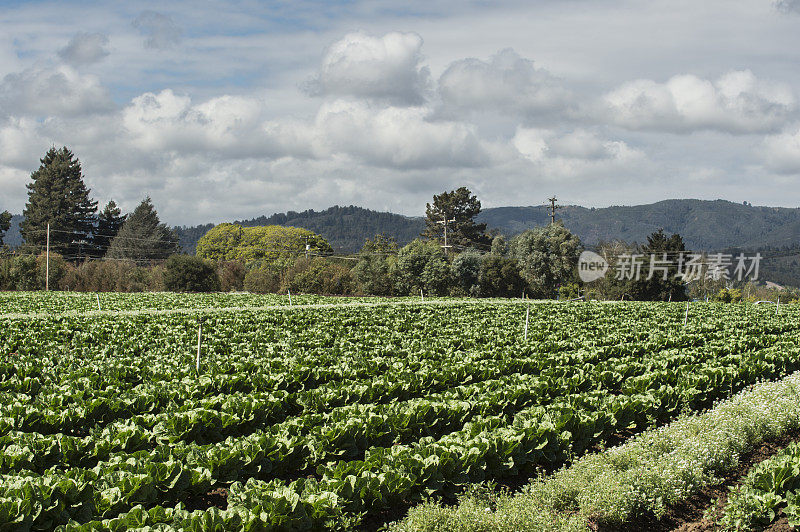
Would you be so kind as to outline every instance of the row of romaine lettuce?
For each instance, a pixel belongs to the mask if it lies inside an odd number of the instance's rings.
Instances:
[[[294,441],[302,447],[296,461],[280,463],[283,473],[306,468],[326,459],[354,457],[373,445],[389,445],[402,441],[413,441],[425,435],[440,435],[459,428],[474,415],[512,413],[530,404],[546,402],[564,390],[549,385],[548,379],[527,375],[514,375],[458,387],[428,397],[380,404],[354,404],[334,409],[326,413],[312,413],[290,418],[277,424],[252,430],[245,434],[229,434],[227,445],[234,445],[243,437],[258,439],[272,436],[283,442]],[[131,453],[163,445],[167,448],[179,442],[198,443],[197,452],[209,452],[210,444],[199,443],[205,440],[222,441],[222,436],[198,438],[196,434],[199,430],[221,433],[242,420],[206,409],[174,414],[136,417],[111,424],[89,437],[82,438],[34,433],[12,432],[0,438],[0,448],[3,452],[1,470],[5,473],[26,469],[39,472],[51,467],[91,467],[117,453]]]
[[[394,392],[404,393],[403,400],[412,392],[427,393],[432,390],[418,374],[411,374],[412,381],[380,379],[371,382],[357,394],[359,387],[347,384],[331,389],[320,388],[291,396],[285,392],[281,393],[228,396],[224,395],[199,400],[198,408],[187,410],[169,410],[156,414],[136,415],[132,420],[141,430],[150,435],[144,439],[152,444],[158,441],[217,441],[225,437],[243,435],[260,429],[269,424],[303,412],[327,412],[333,404],[349,403],[361,401],[383,403],[387,397],[398,398]],[[539,381],[548,393],[528,391],[526,401],[535,401],[539,395],[544,400],[551,396],[592,388],[627,393],[646,390],[661,384],[676,384],[680,368],[700,361],[699,353],[690,350],[658,357],[666,371],[651,371],[653,364],[649,358],[642,360],[603,360],[591,365],[589,373],[579,370],[568,355],[551,356],[539,373]],[[17,429],[27,430],[40,428],[34,424],[46,416],[46,412],[29,405],[7,404],[6,409],[17,409],[13,416],[7,416],[6,420],[20,423]],[[472,400],[479,399],[492,384],[490,380],[484,384],[458,388],[442,397],[455,396]],[[78,405],[60,413],[50,413],[62,430],[73,413],[77,423],[91,418]],[[724,372],[724,365],[714,370],[731,383],[733,377],[730,368]],[[741,366],[738,371],[751,366],[734,357],[727,363]],[[524,378],[524,374],[511,374],[498,382],[514,382],[513,379]],[[101,440],[117,440],[112,431],[102,431]],[[381,408],[390,418],[395,415],[390,412],[398,402]],[[146,405],[151,393],[133,396]],[[88,436],[82,447],[92,447],[94,436]],[[581,360],[585,364],[591,364],[597,357],[587,356]],[[122,432],[129,431],[129,423],[122,423]],[[47,427],[47,433],[58,432],[54,427]],[[457,375],[455,382],[463,381],[463,375]],[[323,392],[336,392],[336,398]],[[381,393],[364,393],[378,389]],[[379,384],[385,384],[392,388],[382,388]],[[98,427],[94,431],[96,435],[102,427]]]
[[[321,483],[343,500],[350,513],[382,507],[425,494],[432,494],[467,482],[516,474],[521,466],[556,464],[564,460],[568,453],[580,453],[593,443],[614,432],[635,425],[644,426],[655,419],[669,417],[687,406],[727,394],[727,385],[715,390],[709,382],[703,391],[693,387],[678,389],[663,385],[646,396],[609,396],[594,392],[575,395],[546,407],[537,406],[518,413],[511,424],[498,417],[479,418],[462,429],[436,440],[424,438],[414,444],[370,449],[362,460],[318,465],[317,471],[322,477]],[[217,483],[244,477],[270,477],[276,464],[296,470],[304,465],[293,460],[297,445],[276,439],[241,438],[229,446],[216,446],[196,451],[190,446],[176,446],[158,450],[164,456],[138,453],[122,455],[97,465],[93,470],[97,476],[86,481],[105,489],[93,492],[94,506],[104,510],[98,515],[110,517],[137,504],[151,505],[156,501],[176,501],[185,494],[203,493]],[[62,473],[69,478],[82,475],[85,470],[75,469]],[[348,492],[352,479],[356,479],[358,497]],[[374,478],[381,474],[384,482],[376,487]],[[252,489],[261,489],[260,484],[251,482]],[[35,482],[36,476],[31,474],[28,481]],[[387,484],[396,488],[387,492]]]
[[[226,368],[215,367],[212,382],[220,383],[215,390],[207,386],[203,393],[228,393],[233,391],[293,389],[313,387],[322,383],[350,378],[369,378],[378,374],[387,374],[397,367],[396,357],[373,357],[360,353],[342,361],[342,353],[336,353],[330,357],[320,357],[313,353],[302,353],[310,359],[293,367],[287,367],[286,362],[281,365],[275,362],[296,358],[276,356],[265,359],[228,362]],[[80,373],[64,371],[62,358],[53,356],[53,372],[61,376],[63,384],[42,387],[35,393],[26,393],[16,400],[33,407],[37,404],[49,404],[60,411],[64,402],[80,407],[83,398],[95,405],[85,413],[91,418],[95,409],[107,420],[114,419],[113,408],[96,401],[98,397],[112,397],[116,402],[127,393],[132,396],[129,400],[134,403],[143,392],[150,394],[152,390],[142,390],[141,377],[127,364],[128,360],[108,355],[104,358],[103,363],[96,365],[87,360],[80,360]],[[167,357],[156,348],[135,363],[146,367],[148,371],[180,380],[179,388],[197,381],[186,366],[175,369],[173,361],[163,368],[165,360],[174,361],[174,357]],[[425,357],[424,349],[420,355],[403,356],[398,370],[424,374],[422,363],[435,367],[442,363],[441,357]],[[41,382],[42,375],[29,375],[20,380],[18,374],[2,381],[7,390],[13,386],[15,379],[26,392],[32,382]],[[119,405],[119,416],[156,411],[163,402],[155,400],[153,409],[131,411],[127,404]],[[466,363],[486,358],[497,359],[497,352],[486,350],[470,354]],[[507,349],[503,349],[496,365],[501,366],[514,363],[508,361]],[[115,387],[114,376],[120,372],[125,374],[123,384]],[[444,363],[456,367],[463,363],[459,361]],[[169,401],[176,401],[176,397],[167,390]],[[15,397],[8,397],[5,403],[15,403]],[[529,352],[538,346],[534,345],[524,349]],[[131,390],[126,389],[124,384],[133,385]],[[9,367],[20,367],[9,362]],[[164,393],[166,388],[161,388],[158,393]],[[335,355],[335,364],[329,364]],[[518,357],[520,353],[508,354]],[[501,373],[506,371],[500,366]]]
[[[98,310],[98,298],[101,310],[130,310],[194,308],[258,307],[278,305],[289,305],[288,294],[212,293],[208,294],[168,293],[119,293],[39,292],[8,292],[0,293],[0,306],[2,314],[21,313],[45,313],[54,314],[68,312],[89,312]],[[375,298],[347,298],[310,295],[292,295],[293,305],[361,301],[373,301]]]
[[[763,383],[746,390],[706,412],[682,418],[669,425],[645,433],[618,447],[584,457],[549,477],[537,479],[517,494],[483,491],[464,497],[456,507],[445,507],[436,502],[427,502],[411,510],[406,519],[390,528],[396,532],[431,532],[445,530],[456,532],[476,532],[490,530],[501,532],[548,531],[571,531],[632,529],[637,519],[664,516],[671,506],[683,501],[737,469],[741,457],[761,444],[800,428],[800,372],[777,382]],[[751,530],[770,520],[770,512],[786,503],[784,511],[792,524],[797,525],[797,490],[800,486],[800,447],[793,445],[786,452],[754,469],[744,483],[752,487],[734,492],[724,517],[713,524],[737,530]]]
[[[325,357],[350,355],[357,362],[354,351],[367,357],[429,353],[440,358],[452,351],[490,351],[494,348],[519,344],[522,321],[519,307],[512,305],[483,306],[475,307],[467,305],[448,308],[427,308],[417,309],[390,307],[374,311],[355,309],[334,312],[324,309],[294,313],[281,312],[215,316],[206,320],[203,336],[203,360],[213,364],[214,372],[236,373],[249,369],[241,366],[252,359],[271,373],[285,371],[292,358],[320,358],[317,368],[330,361]],[[29,375],[46,384],[52,379],[57,383],[80,376],[92,376],[99,386],[109,384],[86,363],[98,358],[105,364],[117,365],[114,377],[126,382],[192,373],[199,316],[146,316],[136,317],[91,319],[62,317],[37,320],[0,320],[0,348],[15,358],[0,367],[3,382],[18,373],[26,358],[32,358],[37,363],[28,365]],[[661,348],[701,344],[735,330],[725,323],[731,319],[716,320],[712,332],[664,326],[664,321],[676,312],[668,307],[646,307],[647,311],[606,306],[597,307],[589,320],[584,320],[581,309],[534,304],[528,344],[543,352],[573,350],[587,343],[595,347],[604,346],[614,354],[631,354]],[[768,333],[765,323],[757,323],[757,332]],[[125,371],[120,361],[133,365],[136,371]]]
[[[491,347],[485,330],[465,346],[469,331],[461,331],[457,338],[436,335],[445,319],[455,319],[461,326],[472,325],[479,314],[473,309],[458,307],[452,314],[442,313],[441,309],[423,309],[418,313],[405,309],[387,308],[375,313],[353,308],[337,314],[321,310],[293,313],[284,312],[220,315],[205,319],[202,341],[202,363],[216,373],[238,374],[248,370],[279,374],[291,370],[298,361],[307,366],[308,378],[319,381],[326,380],[327,366],[348,357],[349,366],[372,368],[374,359],[412,355],[417,358],[440,358],[458,343],[463,349]],[[34,377],[44,385],[69,383],[79,377],[89,377],[100,389],[117,380],[130,385],[143,380],[171,379],[194,373],[194,357],[199,316],[146,316],[134,317],[91,319],[62,317],[34,320],[0,320],[0,349],[9,355],[7,363],[0,365],[0,378],[5,384],[12,376]],[[96,372],[91,363],[95,361],[114,370],[109,380],[106,372]],[[494,308],[493,316],[500,319],[504,313]],[[377,367],[372,373],[385,371],[387,367]],[[401,327],[409,328],[400,334],[395,330]]]
[[[228,515],[252,509],[264,501],[293,500],[294,504],[271,505],[271,513],[259,512],[259,522],[262,527],[284,522],[293,527],[297,518],[318,529],[333,516],[349,516],[355,520],[363,513],[446,491],[467,483],[505,476],[539,465],[561,463],[569,453],[579,454],[594,442],[614,431],[629,426],[634,419],[652,417],[660,408],[659,400],[653,396],[603,398],[597,394],[584,394],[559,401],[547,408],[537,407],[520,413],[512,424],[506,425],[501,418],[483,418],[437,441],[425,439],[412,446],[398,446],[370,451],[363,461],[334,463],[319,467],[320,481],[306,479],[289,483],[259,481],[252,477],[245,484],[235,483],[230,487]],[[130,459],[105,466],[104,471],[73,470],[42,477],[22,475],[4,478],[9,500],[24,490],[32,500],[42,501],[35,516],[15,515],[15,520],[30,522],[35,525],[64,523],[67,518],[80,522],[88,513],[113,518],[138,505],[151,506],[158,501],[174,501],[186,493],[202,493],[213,485],[210,471],[202,467],[187,467],[176,460],[160,464],[144,461],[138,466]],[[670,397],[669,409],[679,408]],[[9,514],[14,509],[8,506],[0,512]],[[304,511],[298,513],[297,506],[302,500]],[[313,508],[316,517],[309,515],[308,507]],[[162,512],[163,517],[171,517],[173,512]],[[151,510],[148,515],[159,514],[159,510]],[[250,447],[251,452],[258,452],[259,447]]]
[[[231,488],[231,500],[249,501],[268,498],[264,492],[290,488],[300,500],[308,498],[308,491],[334,493],[336,504],[349,514],[380,508],[406,499],[434,493],[459,484],[508,473],[531,460],[542,462],[563,460],[575,440],[581,447],[616,424],[610,409],[595,395],[583,394],[545,408],[537,407],[510,426],[498,417],[482,418],[439,440],[423,439],[411,446],[403,445],[371,450],[363,461],[334,463],[318,466],[321,481],[257,482],[262,470],[285,461],[287,456],[269,456],[265,449],[278,450],[280,442],[244,438],[237,441],[234,448],[224,449],[214,446],[209,454],[190,452],[175,460],[165,456],[155,461],[152,453],[129,455],[98,464],[94,469],[74,468],[66,471],[50,470],[41,475],[25,472],[3,476],[0,488],[0,514],[18,522],[31,522],[35,528],[64,522],[68,519],[85,522],[88,514],[96,518],[112,518],[139,505],[149,507],[159,503],[175,503],[192,495],[204,493],[218,483],[242,477],[251,479],[245,485],[234,484]],[[29,509],[14,502],[23,492],[28,499],[42,502]],[[642,402],[643,410],[652,410],[655,401]],[[173,447],[163,451],[174,455],[183,449]],[[620,423],[629,424],[629,411]],[[620,398],[628,404],[633,404],[629,398]]]
[[[5,439],[8,445],[16,445],[19,450],[6,456],[6,467],[24,467],[7,465],[15,463],[38,463],[37,469],[46,468],[52,458],[53,441],[69,442],[71,456],[75,456],[75,449],[89,449],[78,453],[78,463],[99,459],[105,454],[131,448],[129,441],[138,441],[134,449],[148,448],[158,441],[216,441],[225,436],[238,435],[256,430],[260,421],[256,416],[272,416],[273,420],[284,416],[285,395],[264,397],[257,408],[245,397],[229,412],[214,412],[207,409],[220,407],[216,400],[208,401],[204,409],[186,412],[172,416],[163,414],[135,417],[132,422],[122,423],[83,439],[18,435]],[[634,372],[630,371],[632,364],[623,362],[614,368],[621,371],[608,371],[609,366],[614,366],[613,361],[603,361],[596,365],[594,374],[574,372],[565,376],[556,364],[544,372],[560,375],[561,379],[540,380],[551,396],[583,389],[600,388],[618,389],[616,385],[625,378],[622,392],[642,391],[662,385],[676,383],[681,372],[672,370],[648,371],[651,366],[649,359]],[[717,360],[713,369],[705,360],[705,368],[699,369],[689,364],[697,359],[696,352],[657,358],[668,361],[667,366],[679,364],[681,359],[696,375],[688,375],[688,382],[691,387],[693,378],[716,381],[715,386],[733,386],[734,382],[749,382],[760,376],[778,374],[785,368],[781,365],[783,357],[750,356],[743,360],[741,355],[729,356],[729,360]],[[445,401],[451,397],[475,399],[485,393],[486,385],[455,389],[456,394],[443,394]],[[403,403],[396,403],[382,408],[377,413],[385,416],[394,424],[394,417],[402,417]],[[530,390],[511,400],[496,403],[498,407],[525,397],[526,405],[537,400]],[[326,417],[309,416],[313,423],[322,423]],[[480,401],[475,407],[475,411],[481,411]],[[705,384],[699,383],[695,385],[701,389]],[[502,378],[499,382],[512,382]],[[546,399],[549,394],[541,394]],[[525,376],[511,375],[516,378]]]
[[[574,373],[574,371],[570,369],[571,370],[566,370],[569,371],[571,372],[569,373]],[[631,346],[634,347],[635,349],[635,346]]]
[[[352,364],[337,357],[337,365],[327,368],[324,360],[314,360],[288,371],[274,370],[270,367],[253,373],[251,364],[241,363],[234,365],[237,375],[226,372],[215,374],[210,381],[204,379],[205,387],[194,386],[198,378],[184,374],[177,386],[170,383],[154,390],[143,384],[127,389],[92,380],[83,383],[81,378],[71,379],[58,386],[49,386],[33,395],[24,394],[4,396],[5,412],[0,412],[5,418],[15,418],[15,429],[47,432],[70,432],[76,427],[85,428],[101,421],[106,423],[120,417],[176,409],[171,404],[180,401],[175,391],[191,386],[194,394],[227,393],[236,391],[293,390],[346,379],[348,374],[368,379],[377,374],[391,375],[391,357],[384,357],[381,363],[372,362],[367,369],[356,362]],[[473,375],[459,375],[462,362],[443,363],[437,358],[420,360],[415,357],[404,357],[400,371],[422,375],[427,371],[434,386],[447,387],[447,375],[461,379],[480,378],[486,374],[488,365],[495,365],[498,375],[516,371],[531,371],[520,366],[510,353],[472,369]],[[717,339],[706,343],[706,347],[713,352],[722,352],[740,348],[739,344],[728,344],[728,339]],[[604,355],[611,356],[610,350],[601,348],[587,357],[586,364]],[[781,337],[775,335],[762,335],[761,345],[765,345]],[[108,374],[105,367],[93,368],[92,377]],[[153,401],[149,403],[140,400],[143,395],[153,396]],[[35,382],[39,380],[29,376],[21,383]],[[483,360],[478,354],[466,362]],[[48,426],[48,419],[62,419],[54,424]],[[155,367],[160,356],[151,354]],[[7,386],[16,376],[4,381]],[[530,353],[531,345],[523,350]]]
[[[745,391],[708,412],[684,418],[664,427],[644,433],[622,446],[582,458],[573,465],[549,477],[538,480],[518,495],[482,493],[465,497],[457,507],[444,507],[436,503],[427,503],[414,508],[406,519],[392,528],[398,532],[418,532],[446,530],[456,532],[493,530],[508,531],[588,530],[590,522],[616,526],[646,512],[663,513],[666,507],[690,495],[725,471],[736,466],[739,456],[764,441],[800,427],[800,375],[796,374],[776,383],[763,383]],[[117,531],[164,525],[180,530],[272,530],[351,529],[359,515],[345,512],[347,505],[341,497],[369,490],[371,481],[374,490],[395,488],[385,475],[374,475],[363,479],[348,476],[339,484],[300,481],[290,486],[277,482],[251,481],[231,487],[228,510],[187,511],[181,504],[174,508],[154,507],[148,510],[139,506],[113,519],[91,521],[82,525],[72,521],[66,530]],[[792,506],[787,506],[786,515],[793,515]]]
[[[268,422],[305,412],[318,412],[354,402],[371,403],[406,399],[438,392],[462,383],[480,382],[494,376],[547,372],[548,364],[554,357],[508,357],[501,360],[435,361],[423,360],[411,365],[413,370],[404,368],[365,378],[344,380],[337,378],[310,389],[290,393],[285,390],[292,377],[272,374],[268,380],[261,382],[258,376],[243,375],[232,378],[226,375],[187,377],[175,382],[143,383],[130,390],[112,387],[105,390],[71,390],[67,385],[32,398],[23,394],[1,393],[0,417],[7,425],[0,432],[11,429],[46,433],[68,433],[74,429],[87,429],[93,426],[101,427],[118,419],[151,413],[173,414],[198,408],[219,410],[223,413],[245,418],[255,415]],[[248,384],[245,391],[237,391],[240,383]]]
[[[800,525],[800,443],[794,441],[775,455],[754,466],[748,473],[740,485],[732,490],[720,514],[714,508],[708,516],[720,530],[747,530],[760,529],[771,524],[781,513],[787,517],[789,525],[795,527]]]
[[[341,382],[293,394],[284,392],[219,395],[187,402],[178,407],[171,403],[166,408],[167,398],[174,402],[175,389],[160,387],[149,393],[143,384],[133,392],[118,392],[106,401],[90,395],[87,401],[76,400],[65,390],[65,398],[55,396],[65,406],[45,408],[10,396],[1,409],[5,415],[0,418],[0,432],[5,433],[11,430],[49,434],[70,432],[73,427],[86,429],[95,424],[94,432],[117,419],[135,417],[136,423],[148,431],[156,430],[159,439],[170,440],[214,441],[228,436],[243,435],[291,416],[304,413],[325,412],[340,405],[355,403],[384,403],[390,400],[404,400],[442,390],[461,382],[468,382],[480,372],[480,378],[488,377],[493,369],[488,362],[478,368],[463,366],[445,366],[431,369],[440,379],[430,379],[426,372],[406,373],[397,377],[387,375],[369,381]],[[642,359],[632,358],[598,360],[601,355],[584,351],[578,355],[557,354],[535,359],[513,359],[507,356],[494,370],[499,376],[535,373],[548,380],[548,388],[563,393],[592,388],[627,393],[645,390],[661,384],[674,384],[682,367],[709,362],[698,349],[652,354]],[[739,366],[737,371],[741,373],[749,368],[764,373],[753,365],[766,363],[759,359],[744,364],[740,355],[717,350],[721,365]],[[202,386],[192,392],[196,398],[209,390]],[[719,369],[720,377],[732,382],[730,373]],[[674,371],[650,371],[662,367]],[[785,338],[775,344],[779,349]],[[152,410],[158,414],[141,414]],[[723,364],[724,356],[730,360]]]

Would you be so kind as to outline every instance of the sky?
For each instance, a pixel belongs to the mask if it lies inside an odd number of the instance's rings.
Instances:
[[[50,146],[70,148],[82,163],[85,182],[102,208],[111,198],[127,212],[149,195],[162,220],[174,226],[229,221],[281,212],[351,205],[420,216],[434,194],[466,185],[486,207],[542,204],[553,195],[562,203],[597,207],[648,203],[670,198],[723,199],[760,205],[800,207],[800,0],[647,0],[432,1],[140,2],[0,2],[0,211],[23,212],[31,175]]]

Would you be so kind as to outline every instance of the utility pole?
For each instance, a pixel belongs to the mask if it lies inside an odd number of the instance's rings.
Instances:
[[[555,214],[556,210],[561,208],[561,206],[557,205],[556,204],[557,199],[554,195],[554,197],[548,199],[548,200],[551,204],[550,210],[551,222],[553,225],[555,222]]]
[[[47,224],[46,243],[46,291],[49,291],[49,253],[50,231],[50,223]]]
[[[444,228],[444,243],[443,247],[445,251],[446,255],[448,251],[448,248],[453,246],[448,246],[447,241],[447,224],[453,222],[455,222],[455,219],[452,219],[448,220],[446,214],[443,214],[443,221],[439,221],[436,223],[443,224]]]

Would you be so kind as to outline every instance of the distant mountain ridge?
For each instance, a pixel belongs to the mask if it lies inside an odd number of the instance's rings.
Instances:
[[[645,205],[631,206],[615,206],[604,208],[588,208],[577,206],[564,206],[557,210],[556,216],[587,246],[596,245],[599,241],[620,240],[628,242],[644,242],[647,236],[662,227],[666,233],[679,233],[691,250],[720,251],[727,248],[755,248],[768,246],[778,248],[800,244],[800,208],[789,208],[754,206],[722,200],[677,200],[673,199]],[[533,207],[503,207],[486,209],[478,216],[479,220],[509,236],[549,223],[549,206]]]
[[[800,208],[763,207],[718,200],[673,199],[645,205],[590,208],[571,205],[560,208],[555,215],[589,247],[601,241],[620,240],[628,242],[644,242],[649,234],[661,228],[668,233],[679,233],[691,250],[720,251],[730,248],[754,249],[768,247],[779,249],[800,245]],[[380,233],[391,235],[402,245],[416,238],[425,228],[423,217],[411,217],[352,206],[334,206],[322,211],[307,210],[302,212],[291,211],[235,222],[244,226],[279,225],[302,227],[324,236],[337,252],[358,252],[366,239]],[[478,217],[479,221],[509,237],[528,229],[547,224],[550,219],[548,206],[532,207],[501,207],[484,209]],[[196,243],[214,224],[175,227],[183,250],[193,254]],[[15,216],[4,239],[12,248],[22,244],[18,226],[23,217]]]
[[[10,226],[8,230],[4,235],[3,242],[10,247],[15,248],[22,244],[23,240],[21,235],[19,226],[24,218],[22,215],[13,215],[10,221]]]
[[[380,233],[394,236],[398,242],[404,244],[416,238],[424,228],[424,221],[421,217],[416,218],[385,212],[381,212],[354,206],[343,207],[336,205],[323,211],[308,210],[301,212],[292,211],[232,222],[247,227],[274,225],[291,226],[307,229],[323,236],[337,252],[352,253],[359,251],[366,240]],[[194,253],[197,241],[214,225],[209,224],[191,227],[175,227],[180,243],[185,252]]]

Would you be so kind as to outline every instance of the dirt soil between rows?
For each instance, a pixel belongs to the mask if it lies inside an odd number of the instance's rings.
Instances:
[[[667,531],[690,532],[715,531],[714,524],[709,520],[704,518],[704,513],[712,506],[712,500],[716,500],[715,506],[719,510],[725,507],[730,488],[739,485],[753,466],[774,455],[792,442],[800,441],[800,430],[795,430],[779,438],[762,444],[742,457],[737,468],[729,473],[723,482],[705,488],[692,497],[670,508],[662,519],[656,519],[653,515],[643,516],[624,525],[611,528],[597,526],[592,528],[599,532],[663,532]],[[764,530],[772,532],[780,532],[792,530],[785,517],[780,517]]]

